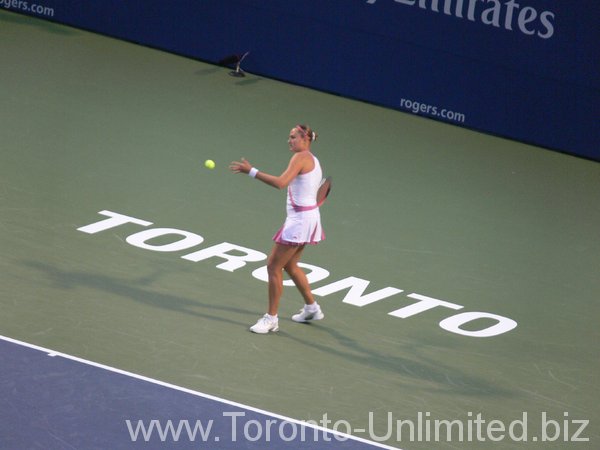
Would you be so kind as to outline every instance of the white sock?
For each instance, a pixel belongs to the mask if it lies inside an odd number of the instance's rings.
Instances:
[[[318,310],[319,306],[317,302],[315,301],[314,303],[307,305],[305,305],[306,310],[310,312],[315,312]]]
[[[268,318],[273,321],[278,321],[278,316],[277,314],[273,316],[268,314],[267,313]]]

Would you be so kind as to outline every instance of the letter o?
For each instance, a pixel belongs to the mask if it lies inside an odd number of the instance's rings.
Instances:
[[[454,315],[443,320],[439,324],[440,327],[446,330],[454,333],[472,337],[487,337],[496,336],[512,330],[517,327],[517,322],[509,318],[485,312],[465,312]],[[464,330],[460,327],[465,324],[474,320],[482,318],[488,318],[498,321],[495,325],[476,331],[470,331]]]
[[[258,441],[262,438],[263,434],[263,428],[262,423],[255,419],[253,419],[246,422],[244,426],[244,436],[247,441],[252,442]],[[250,435],[250,427],[254,427],[256,431],[254,435]]]
[[[127,243],[140,248],[162,252],[172,252],[187,249],[203,242],[204,238],[197,234],[181,230],[170,228],[156,228],[152,229],[146,230],[131,235],[126,238]],[[183,238],[171,243],[159,245],[153,245],[146,243],[151,239],[169,235],[173,235],[182,236]]]
[[[300,262],[299,261],[298,266],[302,268],[308,269],[311,271],[306,274],[309,283],[315,283],[322,280],[326,278],[330,275],[330,272],[320,267]],[[264,266],[256,269],[252,272],[252,276],[257,279],[268,283],[268,275],[267,268],[268,267]],[[284,286],[295,286],[293,280],[284,280],[283,283]]]
[[[294,440],[296,440],[298,432],[297,431],[297,425],[294,423],[285,420],[281,422],[280,422],[278,431],[280,439],[285,442],[290,442]],[[287,424],[291,427],[292,431],[291,435],[286,435],[284,431],[284,429]]]

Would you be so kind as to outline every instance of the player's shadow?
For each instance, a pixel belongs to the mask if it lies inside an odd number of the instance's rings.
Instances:
[[[35,261],[26,261],[25,265],[45,274],[47,278],[57,286],[63,289],[71,289],[77,287],[83,287],[130,299],[154,307],[182,313],[213,321],[218,321],[246,327],[248,323],[232,320],[230,314],[214,314],[206,311],[216,311],[255,316],[256,312],[222,304],[204,303],[194,298],[194,300],[171,294],[158,292],[144,287],[149,285],[158,277],[158,273],[135,280],[122,280],[114,277],[77,271],[65,271],[51,265]]]
[[[351,337],[337,329],[318,324],[306,324],[311,327],[311,339],[301,337],[297,334],[280,331],[279,335],[305,346],[312,351],[319,351],[365,366],[370,370],[391,372],[399,376],[398,382],[408,378],[427,383],[427,391],[433,391],[432,385],[437,386],[438,392],[474,396],[489,396],[514,397],[515,393],[492,384],[482,378],[471,375],[466,372],[426,357],[419,349],[420,343],[406,343],[402,348],[402,355],[379,352],[375,347],[365,344],[358,338]],[[59,288],[68,289],[83,287],[130,299],[154,307],[174,311],[208,320],[222,322],[246,328],[247,320],[240,322],[230,318],[235,314],[254,317],[257,312],[224,304],[206,303],[171,294],[157,292],[147,287],[163,272],[158,271],[136,280],[124,280],[109,276],[78,271],[66,271],[51,265],[35,261],[26,261],[25,265],[42,273]],[[228,314],[214,314],[215,310]]]
[[[457,394],[467,396],[479,396],[516,397],[516,393],[493,384],[483,378],[471,375],[465,371],[445,365],[439,361],[428,358],[418,351],[421,346],[418,342],[404,344],[402,354],[413,357],[379,352],[374,346],[367,346],[360,342],[360,333],[358,339],[352,338],[336,329],[316,324],[307,324],[303,326],[311,326],[315,336],[309,340],[285,332],[280,334],[298,343],[305,345],[312,351],[316,350],[366,366],[371,371],[382,370],[396,374],[400,377],[409,378],[428,385],[425,389],[429,392],[436,391],[431,385],[437,386],[437,392]],[[332,339],[327,339],[324,334],[328,335],[340,345],[334,346],[326,342]]]

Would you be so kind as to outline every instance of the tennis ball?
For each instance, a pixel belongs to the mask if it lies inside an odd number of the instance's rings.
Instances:
[[[206,160],[204,164],[206,168],[211,169],[211,170],[214,169],[216,165],[214,161],[209,159],[207,160]]]

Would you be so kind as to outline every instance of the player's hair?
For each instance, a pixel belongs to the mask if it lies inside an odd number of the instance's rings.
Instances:
[[[317,140],[318,134],[308,126],[306,125],[297,125],[296,128],[300,131],[303,136],[307,136],[308,137],[310,142],[313,142]]]

